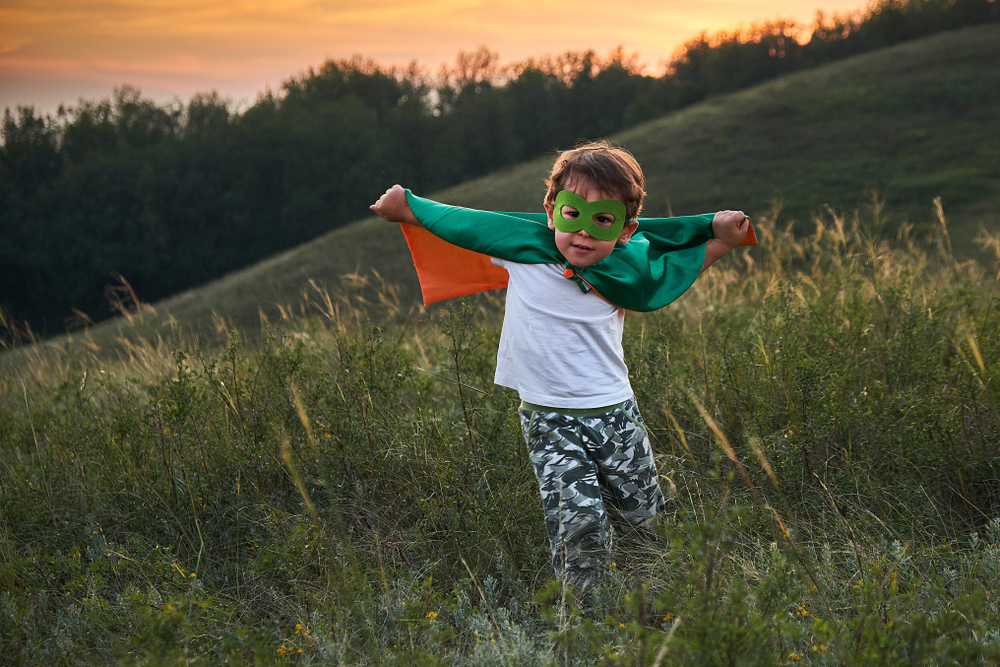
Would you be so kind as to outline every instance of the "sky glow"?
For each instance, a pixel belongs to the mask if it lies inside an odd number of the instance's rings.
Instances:
[[[482,44],[499,53],[503,63],[591,48],[603,56],[620,45],[656,71],[680,45],[704,31],[713,32],[781,18],[811,26],[819,8],[829,15],[864,9],[864,0],[699,0],[579,0],[573,4],[551,0],[369,0],[365,2],[331,0],[4,0],[0,8],[0,108],[32,105],[40,112],[53,113],[61,102],[73,107],[79,99],[95,100],[110,97],[114,87],[126,83],[139,87],[145,95],[161,103],[215,90],[241,107],[251,103],[265,90],[278,91],[284,81],[321,65],[326,59],[345,59],[357,54],[385,64],[404,65],[414,60],[432,74],[444,63],[453,63],[459,50],[474,51]]]

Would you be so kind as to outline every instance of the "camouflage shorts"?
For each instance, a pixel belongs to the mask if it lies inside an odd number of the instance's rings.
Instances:
[[[590,586],[604,569],[611,547],[612,532],[609,517],[632,526],[646,527],[664,505],[648,435],[634,400],[629,399],[605,413],[589,416],[572,416],[553,411],[522,409],[520,415],[522,428],[539,484],[548,535],[550,539],[553,567],[558,578],[579,588]]]

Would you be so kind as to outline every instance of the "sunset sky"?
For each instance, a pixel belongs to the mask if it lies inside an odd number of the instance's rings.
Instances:
[[[432,72],[453,61],[460,50],[472,51],[482,44],[499,53],[503,63],[591,48],[603,55],[619,45],[655,69],[679,46],[696,35],[781,18],[811,25],[818,9],[830,14],[864,9],[866,0],[580,0],[573,2],[546,0],[267,0],[2,0],[0,7],[0,108],[30,105],[43,112],[54,112],[61,102],[73,106],[79,98],[94,100],[109,97],[115,85],[130,83],[161,104],[176,97],[186,102],[194,93],[214,91],[244,107],[266,89],[278,90],[282,82],[330,59],[347,58],[357,54],[388,64],[404,64],[415,60]]]

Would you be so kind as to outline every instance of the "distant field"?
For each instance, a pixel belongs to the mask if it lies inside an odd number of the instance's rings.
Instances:
[[[914,224],[917,236],[938,233],[933,200],[941,196],[957,255],[979,257],[974,239],[980,226],[995,230],[1000,224],[1000,67],[1000,26],[990,25],[943,34],[775,80],[745,92],[718,97],[612,137],[637,155],[648,177],[647,215],[682,214],[743,207],[762,225],[794,225],[799,233],[810,229],[813,216],[827,216],[827,206],[850,217],[856,209],[870,219],[874,200],[885,206],[876,223],[888,239],[902,221]],[[215,337],[221,320],[245,330],[257,330],[261,313],[272,320],[301,301],[303,293],[316,293],[309,281],[340,291],[352,283],[343,276],[353,273],[372,280],[374,272],[399,289],[398,299],[404,311],[420,303],[415,277],[401,234],[392,226],[358,212],[360,221],[248,268],[155,305],[157,315],[146,314],[137,329],[113,319],[89,330],[90,345],[113,351],[120,335],[164,336],[172,318],[182,330]],[[450,203],[499,210],[537,210],[551,156],[438,193],[422,193]],[[390,173],[385,183],[371,183],[372,201],[393,181]],[[72,346],[82,342],[80,335],[55,339],[51,344]],[[363,289],[356,293],[373,297],[377,292]]]

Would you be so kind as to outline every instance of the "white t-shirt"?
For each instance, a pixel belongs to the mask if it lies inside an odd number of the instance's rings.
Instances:
[[[522,400],[540,405],[573,409],[583,409],[613,405],[633,396],[623,355],[622,340],[624,321],[624,310],[610,304],[594,292],[584,293],[575,281],[564,278],[564,266],[553,264],[521,264],[493,258],[493,263],[506,269],[510,276],[506,299],[506,307],[498,354],[494,383],[517,390]]]

